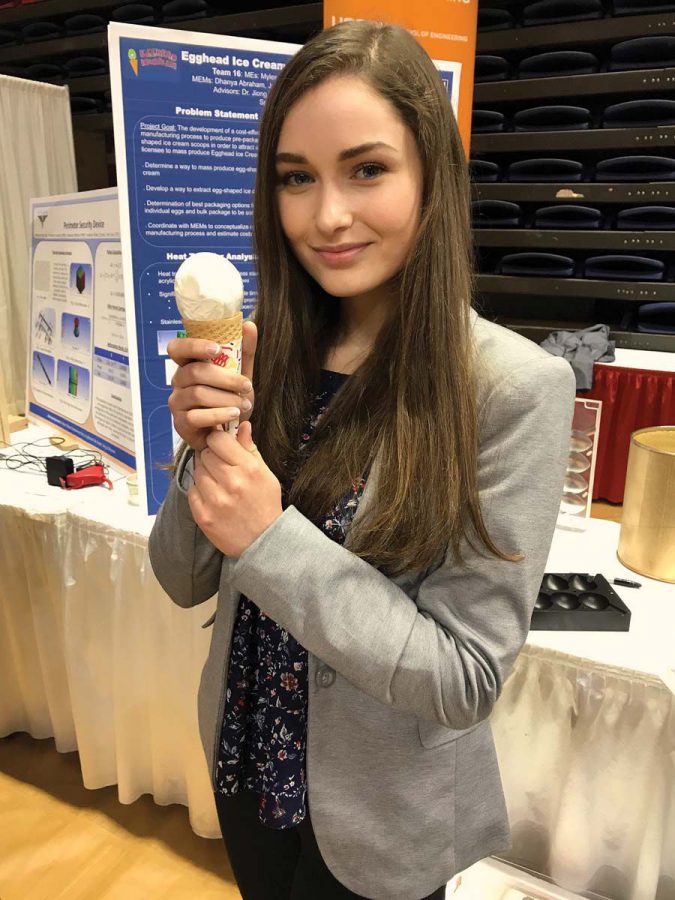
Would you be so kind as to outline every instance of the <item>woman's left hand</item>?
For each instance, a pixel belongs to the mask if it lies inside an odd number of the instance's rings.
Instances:
[[[253,442],[250,422],[241,422],[236,436],[220,430],[214,430],[206,437],[207,448],[195,453],[193,486],[188,490],[188,501],[195,522],[208,539],[225,555],[236,559],[283,513],[280,482],[266,464]]]

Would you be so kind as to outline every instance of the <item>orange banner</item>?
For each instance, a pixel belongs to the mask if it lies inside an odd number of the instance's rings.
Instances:
[[[439,66],[442,72],[451,71],[454,82],[451,95],[465,150],[468,158],[470,143],[478,0],[424,0],[418,3],[411,3],[407,0],[390,0],[386,3],[374,3],[370,0],[324,0],[324,27],[329,27],[343,20],[356,19],[396,23],[408,29],[437,63],[444,62],[453,63],[452,67]]]

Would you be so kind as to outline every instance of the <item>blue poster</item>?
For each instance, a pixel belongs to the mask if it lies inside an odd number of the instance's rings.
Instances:
[[[44,422],[95,449],[113,461],[133,470],[135,442],[118,211],[117,188],[31,200],[31,269],[28,354],[27,407],[29,417]]]
[[[174,365],[166,353],[167,342],[183,332],[173,293],[173,281],[178,266],[190,253],[209,250],[225,255],[239,270],[245,287],[244,318],[255,308],[256,288],[252,240],[252,198],[256,164],[259,120],[268,90],[285,63],[299,48],[295,45],[120,24],[109,25],[109,49],[127,313],[140,500],[155,515],[168,489],[168,465],[178,442],[167,405]]]

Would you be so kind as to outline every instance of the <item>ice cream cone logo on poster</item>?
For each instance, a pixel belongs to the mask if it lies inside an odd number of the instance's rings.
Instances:
[[[136,76],[138,75],[138,60],[136,51],[132,47],[128,51],[128,56],[129,62]]]

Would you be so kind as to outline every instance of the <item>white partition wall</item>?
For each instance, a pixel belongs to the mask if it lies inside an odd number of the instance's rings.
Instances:
[[[76,171],[68,88],[0,75],[0,355],[2,359],[9,414],[23,414],[25,403],[29,255],[30,237],[29,202],[31,198],[69,193],[77,190]]]

